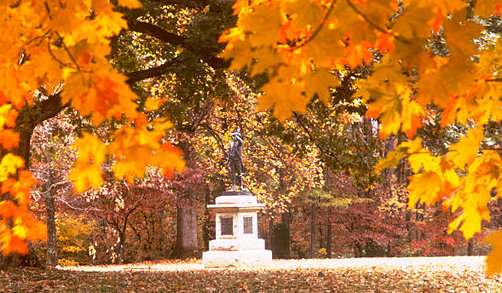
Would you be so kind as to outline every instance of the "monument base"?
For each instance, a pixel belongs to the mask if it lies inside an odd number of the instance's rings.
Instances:
[[[272,259],[272,252],[269,250],[243,250],[239,251],[209,251],[203,252],[203,265],[206,267],[218,268],[219,267],[235,267],[250,266],[261,265],[269,263]]]
[[[257,198],[246,191],[228,191],[215,199],[215,204],[207,206],[215,212],[216,235],[216,239],[209,242],[209,251],[203,252],[203,263],[205,267],[225,267],[252,266],[266,263],[272,261],[272,255],[271,251],[265,249],[265,240],[258,238],[258,221],[257,212],[263,208],[264,204],[258,203]]]
[[[250,238],[252,239],[217,239],[209,241],[209,251],[233,251],[254,250],[265,250],[265,241],[262,239],[256,239]]]

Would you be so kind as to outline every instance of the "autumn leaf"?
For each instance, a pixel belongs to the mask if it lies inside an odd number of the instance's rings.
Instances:
[[[401,143],[395,151],[389,152],[385,158],[381,159],[375,167],[378,173],[379,172],[384,169],[393,167],[397,165],[401,159],[407,156],[412,155],[416,155],[424,151],[422,147],[422,138],[414,138],[416,139],[402,143]],[[421,164],[420,167],[421,169]]]
[[[148,97],[145,103],[145,110],[148,111],[154,111],[158,109],[166,100],[167,99],[160,98]]]
[[[142,5],[140,1],[136,0],[119,0],[118,2],[120,6],[122,6],[126,7],[130,9],[140,8]]]
[[[36,183],[36,180],[30,172],[26,170],[19,171],[19,175],[17,180],[10,178],[2,182],[1,189],[2,193],[7,193],[11,194],[16,201],[19,206],[25,206],[29,203],[30,199],[30,190],[32,186]]]
[[[24,161],[22,158],[11,153],[9,153],[4,156],[3,157],[0,164],[0,182],[2,182],[6,180],[9,176],[10,175],[15,174],[15,173],[19,168],[23,168],[25,165],[24,166]]]
[[[329,90],[332,89],[341,84],[340,83],[339,79],[329,72],[325,70],[319,69],[321,70],[313,72],[310,74],[308,74],[303,78],[304,82],[304,87],[308,98],[309,97],[313,97],[315,93],[323,102],[328,102],[331,95]]]
[[[249,37],[250,43],[254,46],[259,47],[268,45],[276,41],[279,35],[281,20],[280,12],[277,6],[269,6],[264,4],[255,7],[253,12],[242,16],[239,20],[240,25],[242,25],[244,31],[251,33]]]
[[[314,27],[318,25],[323,15],[324,15],[323,10],[320,6],[316,5],[310,0],[297,0],[286,3],[284,10],[284,12],[289,14],[292,19],[291,24],[292,29],[297,30],[303,29],[308,26]]]
[[[276,79],[267,84],[263,89],[264,93],[259,99],[259,109],[266,109],[274,107],[274,114],[279,120],[284,120],[290,117],[292,113],[291,110],[303,112],[309,100],[308,98],[304,96],[300,87],[287,81],[283,81]],[[286,105],[290,105],[290,107],[283,107]]]
[[[404,18],[397,18],[392,30],[399,34],[407,39],[412,39],[416,37],[421,38],[426,37],[430,35],[430,31],[429,27],[424,25],[430,21],[434,16],[434,10],[430,7],[421,7],[415,2],[408,6],[404,13],[407,16]]]
[[[103,142],[98,138],[90,134],[86,134],[76,142],[75,146],[78,150],[79,156],[69,176],[70,179],[74,181],[75,189],[78,193],[81,193],[88,189],[89,185],[95,188],[99,188],[103,182],[102,175],[101,164],[105,161],[106,155],[106,148]]]
[[[0,144],[5,150],[10,151],[19,145],[20,135],[19,133],[11,129],[3,129],[5,130],[0,130]]]
[[[466,135],[461,137],[459,142],[452,145],[450,153],[448,155],[454,163],[457,168],[464,169],[466,165],[471,164],[478,155],[479,149],[480,144],[483,138],[483,129],[479,127],[466,131]]]
[[[500,261],[502,258],[502,231],[497,231],[485,239],[485,241],[493,245],[493,248],[486,258],[486,274],[489,276],[502,272],[502,262]]]
[[[28,251],[28,245],[25,239],[17,237],[17,236],[9,234],[7,235],[2,235],[0,232],[0,241],[2,244],[2,252],[5,256],[13,252],[16,252],[22,254],[26,254]]]
[[[475,13],[480,16],[484,18],[487,18],[492,15],[497,15],[495,14],[500,13],[500,8],[499,8],[502,3],[500,1],[490,0],[477,0],[475,4]]]
[[[408,190],[410,191],[408,198],[409,198],[408,208],[412,208],[417,202],[424,203],[428,205],[435,203],[438,199],[438,193],[441,187],[443,182],[440,175],[434,172],[430,171],[426,171],[421,173],[413,175],[409,177],[410,183],[408,186]]]

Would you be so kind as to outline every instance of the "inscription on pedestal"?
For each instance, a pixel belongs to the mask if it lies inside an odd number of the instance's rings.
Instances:
[[[222,217],[220,218],[221,226],[221,235],[234,235],[233,232],[233,218],[231,217]]]
[[[249,217],[245,216],[247,217],[243,217],[243,228],[244,234],[253,234],[253,217]]]

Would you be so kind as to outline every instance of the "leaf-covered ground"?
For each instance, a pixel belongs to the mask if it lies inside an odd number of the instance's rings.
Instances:
[[[59,270],[47,271],[36,269],[20,269],[0,271],[0,291],[5,292],[502,292],[502,278],[498,276],[486,278],[484,272],[484,257],[441,257],[439,258],[381,258],[318,260],[278,260],[267,266],[248,269],[204,269],[199,259],[187,262],[156,262],[124,265],[68,267]]]

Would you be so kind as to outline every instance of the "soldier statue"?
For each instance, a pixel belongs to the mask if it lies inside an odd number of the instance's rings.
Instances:
[[[232,182],[232,187],[229,191],[236,191],[238,186],[240,190],[245,191],[243,187],[242,174],[243,168],[242,157],[241,153],[243,141],[241,136],[240,129],[238,129],[232,134],[232,140],[230,144],[230,148],[228,154],[227,165],[230,171]]]

